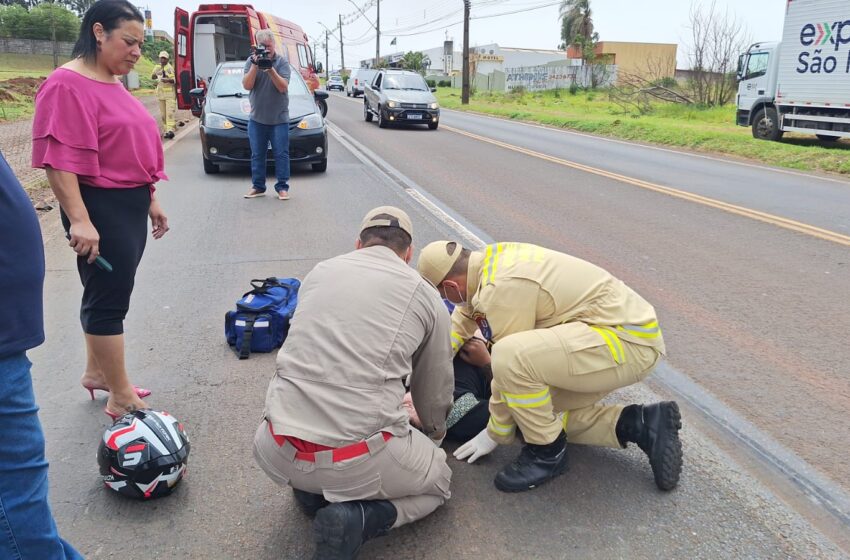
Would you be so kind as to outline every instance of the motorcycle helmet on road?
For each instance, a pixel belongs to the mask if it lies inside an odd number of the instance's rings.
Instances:
[[[151,410],[139,410],[124,415],[104,432],[98,451],[98,464],[106,486],[126,496],[143,499],[157,498],[170,494],[186,472],[190,444],[182,423],[168,413]]]

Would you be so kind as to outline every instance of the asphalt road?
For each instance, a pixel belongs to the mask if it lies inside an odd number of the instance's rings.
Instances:
[[[349,152],[335,136],[331,138],[329,170],[323,175],[304,170],[293,173],[291,201],[240,198],[251,182],[245,169],[204,176],[197,133],[193,131],[166,153],[168,181],[157,191],[173,228],[161,241],[150,241],[138,275],[126,328],[128,366],[134,382],[155,392],[146,402],[183,420],[192,440],[189,475],[171,497],[147,503],[131,502],[100,486],[94,452],[108,419],[77,384],[85,359],[77,317],[81,290],[71,253],[59,233],[58,214],[43,217],[48,269],[45,293],[47,342],[30,354],[51,464],[51,498],[61,533],[91,559],[131,554],[154,558],[306,558],[311,552],[310,523],[293,505],[290,491],[275,487],[252,461],[250,446],[274,363],[273,353],[238,361],[223,341],[222,318],[253,277],[303,276],[320,260],[352,249],[360,218],[371,206],[397,204],[412,214],[418,245],[455,234],[385,173]],[[493,238],[539,242],[593,260],[623,278],[656,304],[662,317],[672,365],[706,386],[778,438],[796,444],[801,434],[814,443],[793,448],[820,458],[837,474],[849,470],[838,445],[847,429],[847,380],[841,377],[846,314],[846,248],[533,158],[445,130],[381,130],[360,120],[360,106],[334,95],[329,116],[346,141],[374,151],[434,196],[436,203],[474,229]],[[505,447],[475,466],[453,461],[453,499],[433,515],[365,546],[361,558],[718,558],[841,558],[842,553],[684,418],[685,468],[680,488],[667,494],[656,491],[643,453],[570,446],[571,471],[541,489],[518,495],[499,494],[491,478],[519,449]],[[658,399],[645,385],[618,392],[616,400],[641,402]],[[446,113],[443,124],[460,127],[460,119]]]

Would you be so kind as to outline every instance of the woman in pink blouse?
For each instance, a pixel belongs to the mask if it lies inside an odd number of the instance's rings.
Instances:
[[[128,310],[136,272],[146,244],[148,216],[151,222],[153,239],[160,239],[168,230],[168,220],[154,194],[154,183],[165,177],[163,153],[157,123],[141,103],[127,92],[116,76],[128,74],[141,56],[140,46],[144,40],[143,17],[127,0],[98,0],[85,14],[72,60],[52,73],[36,94],[33,130],[33,167],[44,168],[51,187],[61,205],[61,220],[77,258],[77,266],[84,289],[80,316],[87,348],[87,366],[80,382],[94,396],[94,390],[110,391],[105,412],[114,418],[127,412],[148,407],[142,399],[151,392],[131,386],[125,367],[123,321]],[[108,261],[113,270],[96,261],[99,255]]]

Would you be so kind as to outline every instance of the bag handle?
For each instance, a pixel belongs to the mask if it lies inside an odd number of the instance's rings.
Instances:
[[[254,324],[257,317],[258,316],[254,315],[245,320],[246,324],[243,333],[242,343],[240,348],[233,347],[234,352],[235,352],[240,360],[249,358]]]
[[[253,289],[243,294],[243,297],[253,294],[258,295],[267,293],[269,288],[278,287],[286,289],[286,298],[288,299],[293,287],[282,284],[275,277],[271,277],[264,280],[262,279],[252,279],[251,282]]]

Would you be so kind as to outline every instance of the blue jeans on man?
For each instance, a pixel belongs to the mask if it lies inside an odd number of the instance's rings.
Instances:
[[[248,123],[248,134],[251,150],[251,160],[252,182],[253,189],[260,192],[265,192],[266,188],[267,150],[270,142],[274,156],[276,181],[274,188],[278,192],[287,192],[289,188],[288,182],[290,177],[289,137],[289,124],[285,123],[274,125],[267,125],[256,122],[251,119]]]
[[[24,351],[0,358],[0,423],[0,558],[12,560],[58,560],[83,558],[73,547],[59,537],[48,501],[48,464],[45,458],[45,440],[37,414],[30,370],[31,365]]]

